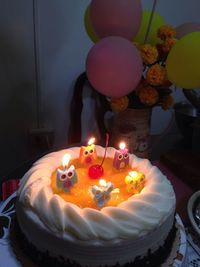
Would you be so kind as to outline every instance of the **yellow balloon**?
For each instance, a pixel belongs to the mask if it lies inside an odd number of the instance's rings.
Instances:
[[[154,45],[160,42],[160,40],[157,36],[157,32],[158,30],[161,26],[166,24],[164,18],[159,14],[158,13],[154,13],[150,31],[148,37],[146,44],[147,43]],[[141,25],[139,31],[134,39],[134,42],[137,42],[143,45],[145,37],[149,21],[151,13],[151,11],[149,10],[143,10],[142,19]]]
[[[178,41],[171,50],[167,58],[166,64],[168,79],[177,86],[183,88],[187,89],[191,89],[200,88],[200,32],[194,32],[184,36]]]
[[[91,40],[95,43],[99,40],[99,38],[96,34],[93,28],[90,16],[90,5],[89,5],[86,10],[85,12],[84,19],[84,23],[86,31]]]

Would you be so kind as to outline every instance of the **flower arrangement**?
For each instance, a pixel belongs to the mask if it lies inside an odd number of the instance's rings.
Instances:
[[[184,94],[200,87],[199,71],[200,67],[200,23],[186,23],[179,25],[174,28],[166,24],[165,18],[155,11],[158,0],[152,0],[152,10],[143,9],[141,1],[129,0],[91,0],[85,11],[84,18],[84,26],[90,40],[94,43],[88,53],[85,64],[86,72],[80,75],[75,85],[75,89],[72,103],[73,117],[80,118],[72,121],[78,122],[82,119],[80,117],[82,108],[83,86],[87,80],[89,83],[94,93],[94,98],[96,105],[96,119],[102,136],[104,136],[106,128],[104,122],[106,112],[112,110],[118,113],[113,124],[119,122],[127,122],[131,118],[139,121],[143,113],[146,123],[145,136],[141,134],[141,129],[136,129],[135,122],[132,128],[132,133],[137,132],[137,136],[140,136],[140,143],[143,148],[147,142],[148,131],[152,107],[159,106],[166,110],[173,106],[172,85],[183,90]],[[119,127],[112,130],[115,134],[119,129],[130,131],[130,127],[122,126],[118,124]],[[80,134],[81,130],[80,126],[75,125],[75,132]],[[142,126],[136,122],[138,127]],[[131,147],[136,147],[134,143]],[[134,141],[134,137],[130,139]]]
[[[141,45],[135,42],[135,45],[139,51],[143,62],[143,73],[142,78],[139,84],[136,89],[128,95],[120,98],[111,98],[111,107],[114,112],[118,112],[123,111],[127,108],[144,108],[148,107],[161,106],[165,110],[166,110],[173,106],[174,102],[172,95],[171,83],[168,80],[166,66],[165,68],[166,59],[171,49],[177,42],[176,35],[176,30],[169,25],[162,25],[158,30],[157,35],[160,40],[160,42],[155,45],[145,43]]]

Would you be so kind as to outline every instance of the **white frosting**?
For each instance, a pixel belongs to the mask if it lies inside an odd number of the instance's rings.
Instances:
[[[65,259],[75,260],[77,262],[82,266],[90,266],[94,267],[105,266],[112,266],[118,263],[122,265],[128,262],[133,262],[137,256],[141,257],[147,256],[150,249],[153,254],[159,247],[163,245],[174,222],[174,212],[171,212],[164,222],[154,230],[141,237],[123,240],[113,240],[107,241],[101,240],[97,241],[93,240],[84,241],[75,239],[71,240],[66,240],[65,235],[59,235],[54,233],[44,226],[42,222],[33,211],[26,209],[19,203],[17,203],[17,216],[20,227],[27,238],[38,250],[44,252],[48,251],[51,256],[59,258],[61,256]]]
[[[56,194],[54,194],[50,186],[52,173],[60,164],[62,158],[65,153],[70,153],[72,158],[78,158],[80,147],[63,150],[46,155],[35,163],[31,169],[22,178],[18,192],[19,200],[19,205],[21,202],[25,210],[30,210],[40,220],[44,227],[54,233],[58,236],[62,236],[65,240],[76,240],[93,242],[101,240],[104,241],[109,241],[135,238],[140,237],[154,230],[166,220],[168,216],[174,212],[175,206],[175,195],[172,187],[168,179],[162,174],[158,168],[154,166],[147,160],[138,158],[134,155],[130,155],[130,164],[133,169],[135,168],[139,171],[144,172],[146,181],[145,187],[140,194],[134,195],[127,200],[121,203],[116,207],[105,207],[100,210],[85,208],[82,209],[71,203],[66,202]],[[114,158],[115,148],[108,148],[107,153],[107,157]],[[104,147],[96,146],[98,156],[103,156],[104,152]]]

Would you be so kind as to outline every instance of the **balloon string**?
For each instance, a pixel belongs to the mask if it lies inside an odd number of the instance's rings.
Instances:
[[[156,6],[157,4],[157,0],[154,0],[153,5],[151,12],[150,18],[148,24],[147,29],[144,40],[144,44],[147,42],[149,34],[152,24],[153,18],[155,11]]]
[[[104,162],[106,155],[107,150],[109,141],[109,135],[110,134],[106,133],[106,145],[104,155],[102,162],[100,166],[102,166]]]

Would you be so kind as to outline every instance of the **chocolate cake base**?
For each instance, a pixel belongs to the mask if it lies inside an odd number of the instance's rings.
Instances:
[[[38,251],[36,247],[30,243],[22,232],[19,226],[16,217],[12,220],[10,231],[10,236],[11,244],[18,260],[20,261],[23,267],[83,267],[75,261],[67,260],[67,261],[62,257],[53,257],[49,255],[48,251],[44,252]],[[142,257],[142,258],[138,256],[134,261],[135,262],[130,262],[123,265],[117,264],[113,266],[104,266],[107,267],[159,267],[163,263],[164,263],[169,256],[171,251],[172,246],[176,236],[177,229],[175,223],[174,223],[173,227],[168,235],[163,246],[153,253],[152,254],[150,249],[147,253],[147,256]],[[99,266],[101,266],[101,263],[99,263]]]

